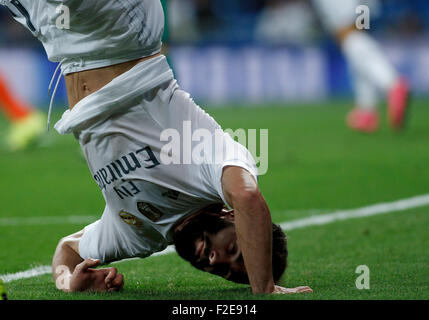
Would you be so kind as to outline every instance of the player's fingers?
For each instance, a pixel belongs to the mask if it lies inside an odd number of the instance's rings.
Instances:
[[[286,288],[278,286],[279,287],[276,287],[275,293],[282,294],[289,294],[297,292],[295,288]]]
[[[122,274],[118,274],[114,280],[112,281],[112,285],[118,288],[122,288],[122,287],[124,283],[124,278]]]
[[[297,289],[297,293],[308,293],[313,292],[311,288],[307,286],[303,286],[295,288]]]
[[[312,289],[310,287],[306,286],[302,286],[294,288],[285,288],[280,286],[276,286],[276,290],[275,293],[282,294],[289,294],[304,293],[308,293],[312,292]]]
[[[111,285],[109,289],[110,292],[114,291],[118,291],[122,290],[122,289],[124,285],[123,275],[122,274],[118,274],[115,278],[111,283]]]
[[[287,288],[289,289],[285,289],[283,292],[286,294],[293,294],[297,293],[297,289],[295,288]]]
[[[106,269],[106,271],[108,271],[107,275],[105,279],[105,282],[108,288],[111,286],[111,283],[114,278],[115,280],[115,278],[117,274],[117,269],[113,267],[111,268]]]
[[[86,259],[81,263],[77,266],[78,270],[81,271],[98,266],[100,264],[100,260],[99,259],[95,259],[89,258],[87,259]]]
[[[310,287],[306,286],[300,286],[295,289],[298,289],[298,291],[306,289],[310,289]]]

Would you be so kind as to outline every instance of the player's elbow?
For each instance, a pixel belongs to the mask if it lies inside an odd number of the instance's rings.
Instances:
[[[65,260],[71,249],[70,246],[69,241],[66,236],[65,238],[60,239],[56,247],[55,252],[52,259],[52,267],[55,268],[63,261]],[[55,275],[54,273],[54,277],[55,279]]]
[[[230,203],[233,208],[240,207],[258,207],[265,203],[265,201],[262,194],[257,186],[253,187],[244,189],[235,190],[229,194]]]
[[[66,251],[70,251],[75,253],[78,254],[79,250],[79,248],[78,250],[80,240],[83,234],[83,230],[82,230],[72,234],[64,237],[59,240],[57,247],[57,251],[63,252]]]
[[[63,252],[71,250],[71,240],[69,236],[68,236],[60,239],[57,245],[56,250],[56,251],[61,252]]]
[[[78,249],[81,233],[75,233],[75,234],[61,238],[58,243],[52,260],[52,265],[54,269],[60,265],[64,265],[68,266],[72,271],[75,266],[83,260],[79,254],[79,249]]]

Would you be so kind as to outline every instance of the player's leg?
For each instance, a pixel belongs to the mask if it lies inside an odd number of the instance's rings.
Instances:
[[[10,88],[7,86],[6,81],[0,74],[0,107],[5,115],[11,123],[10,130],[6,139],[9,149],[13,151],[20,150],[26,147],[43,133],[45,125],[45,120],[41,113],[36,110],[11,93]]]
[[[341,46],[346,59],[351,66],[361,77],[361,81],[367,81],[366,86],[371,86],[382,91],[388,98],[388,118],[390,126],[397,129],[402,127],[407,106],[408,91],[409,91],[406,81],[399,75],[385,56],[380,47],[373,38],[363,31],[351,30],[345,34],[345,38],[340,38],[341,42]],[[357,102],[361,99],[357,90],[356,95]]]
[[[374,86],[364,78],[366,77],[351,69],[350,71],[353,77],[353,82],[355,94],[355,107],[348,114],[346,120],[349,127],[354,130],[370,133],[376,131],[379,126],[379,115],[376,106],[378,102],[378,92]]]
[[[340,0],[312,0],[327,30],[335,37],[339,44],[346,60],[359,82],[355,87],[366,87],[366,89],[356,91],[356,106],[358,107],[361,100],[367,99],[358,95],[367,93],[370,86],[385,93],[388,97],[388,112],[390,125],[395,128],[400,128],[402,125],[407,105],[408,87],[406,83],[397,73],[375,40],[364,31],[357,30],[355,26],[355,22],[357,15],[355,11],[360,2],[353,0],[344,1]],[[377,103],[373,103],[374,110]],[[363,85],[362,82],[368,82]]]
[[[340,41],[340,43],[344,56],[353,69],[365,76],[367,81],[385,92],[387,92],[393,88],[398,78],[398,74],[385,56],[380,47],[373,38],[363,31],[359,31],[354,29],[349,29],[348,33],[343,33],[336,38]]]

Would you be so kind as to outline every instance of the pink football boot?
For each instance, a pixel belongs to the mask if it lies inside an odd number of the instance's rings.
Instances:
[[[401,130],[403,127],[406,116],[408,107],[409,89],[408,83],[404,78],[400,78],[389,92],[388,95],[388,108],[387,112],[389,125],[394,129]]]
[[[349,112],[347,116],[347,123],[350,128],[354,130],[362,132],[369,133],[375,132],[378,128],[379,124],[379,116],[377,112],[371,110],[359,108],[355,108]]]

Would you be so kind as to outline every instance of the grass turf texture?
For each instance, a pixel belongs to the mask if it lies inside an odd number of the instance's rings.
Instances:
[[[9,299],[261,299],[429,299],[428,253],[429,241],[429,206],[406,211],[289,231],[289,267],[281,283],[286,286],[310,285],[315,292],[304,295],[252,295],[248,286],[237,285],[194,269],[175,254],[138,260],[126,261],[115,265],[125,277],[126,284],[122,293],[104,294],[77,293],[65,294],[56,290],[50,275],[6,283]],[[349,131],[343,123],[348,104],[335,101],[326,105],[283,108],[274,106],[246,109],[236,106],[226,109],[207,109],[224,128],[269,128],[269,169],[267,174],[260,177],[260,186],[272,212],[273,221],[277,223],[309,216],[304,210],[315,208],[327,211],[357,207],[429,193],[428,150],[429,133],[427,101],[414,101],[407,131],[398,134],[390,131],[384,123],[378,133],[367,135]],[[19,218],[43,216],[100,215],[105,205],[100,192],[79,152],[78,145],[72,136],[60,136],[52,131],[47,139],[51,147],[34,148],[17,154],[0,153],[1,178],[0,182],[1,218]],[[84,225],[64,224],[51,225],[0,226],[0,274],[12,273],[25,270],[35,266],[49,264],[57,242],[61,237],[81,229]],[[355,288],[356,267],[363,264],[370,268],[370,290],[359,290]],[[3,120],[0,124],[3,133],[7,125]]]

